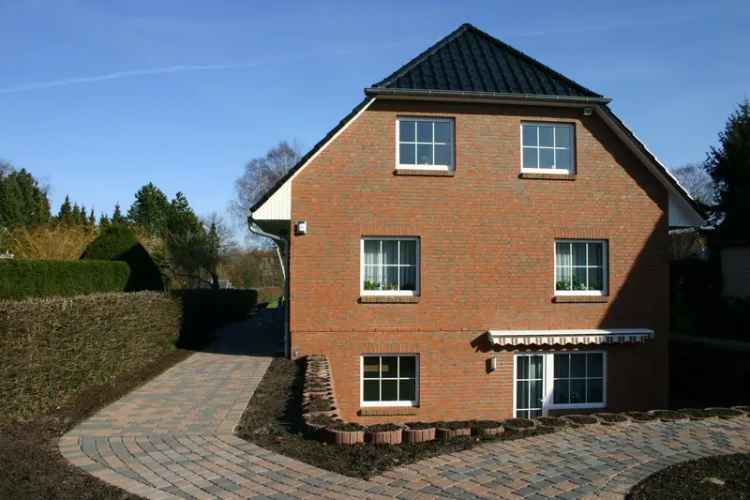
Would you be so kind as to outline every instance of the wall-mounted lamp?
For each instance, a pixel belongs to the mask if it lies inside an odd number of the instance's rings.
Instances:
[[[593,108],[589,107],[585,107],[583,110],[584,117],[585,116],[591,116],[593,113]]]
[[[497,367],[497,360],[495,356],[486,360],[486,368],[488,373],[490,373],[496,371]]]
[[[300,235],[302,235],[307,234],[308,228],[307,222],[304,220],[302,220],[295,223],[295,234]]]

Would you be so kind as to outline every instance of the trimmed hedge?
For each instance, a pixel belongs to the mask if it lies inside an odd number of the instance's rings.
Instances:
[[[125,225],[114,225],[104,230],[86,249],[81,257],[81,260],[100,260],[123,261],[130,267],[130,277],[126,291],[137,291],[146,290],[163,291],[165,287],[161,272],[158,266],[145,248],[141,245],[133,231]]]
[[[170,292],[181,301],[183,309],[182,325],[178,343],[180,347],[189,348],[200,348],[213,340],[217,329],[230,323],[248,319],[257,303],[258,294],[256,290],[250,289],[183,289]]]
[[[85,295],[69,298],[34,299],[16,302],[0,302],[0,419],[27,419],[47,412],[63,404],[71,397],[90,386],[110,383],[117,376],[147,365],[167,353],[175,350],[175,340],[179,331],[182,312],[180,302],[167,295],[150,292]]]
[[[95,293],[125,291],[128,286],[130,271],[126,263],[94,260],[80,261],[62,261],[1,259],[0,264],[0,300],[18,300],[30,297],[62,297]]]
[[[144,367],[177,348],[178,340],[181,347],[202,348],[215,338],[215,330],[229,323],[247,318],[254,307],[257,294],[251,290],[182,290],[175,293],[149,292],[95,294],[64,298],[30,299],[22,301],[0,301],[0,421],[25,419],[48,412],[88,387],[109,383],[119,375]]]

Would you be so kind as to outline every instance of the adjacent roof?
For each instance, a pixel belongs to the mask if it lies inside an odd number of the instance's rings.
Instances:
[[[602,95],[594,92],[568,78],[518,50],[467,23],[462,25],[456,30],[410,61],[383,80],[373,85],[366,90],[374,94],[385,90],[472,93],[604,99]]]

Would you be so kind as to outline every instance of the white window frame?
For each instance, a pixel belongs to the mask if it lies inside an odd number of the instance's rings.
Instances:
[[[576,129],[575,124],[562,122],[527,122],[523,121],[520,126],[521,173],[536,173],[545,174],[568,175],[575,174],[577,166],[576,163]],[[556,147],[556,134],[553,133],[553,147],[539,145],[539,132],[537,128],[537,146],[524,146],[523,139],[523,127],[526,126],[542,126],[565,127],[571,129],[571,143],[570,148]],[[544,168],[524,167],[524,147],[536,148],[537,152],[537,165],[539,165],[541,156],[539,152],[543,149],[561,150],[570,149],[571,159],[570,169],[560,168]]]
[[[515,353],[513,357],[513,416],[516,417],[517,405],[517,359],[522,356],[542,356],[543,360],[543,371],[544,372],[542,413],[546,416],[550,410],[602,409],[607,407],[608,392],[608,352],[603,350],[562,351],[529,352]],[[554,354],[602,354],[602,402],[596,403],[554,404]]]
[[[415,407],[419,405],[420,393],[420,357],[418,353],[368,353],[360,355],[360,407]],[[415,400],[411,401],[404,400],[396,401],[364,401],[364,357],[379,357],[382,372],[382,357],[388,357],[390,356],[399,358],[404,357],[411,357],[415,358]],[[368,380],[399,380],[404,379],[409,380],[409,377],[397,377],[395,378],[385,378],[379,377],[375,379]],[[400,375],[400,359],[398,362],[398,371],[397,375]]]
[[[361,296],[419,296],[421,287],[420,265],[421,253],[421,243],[419,237],[412,237],[408,236],[400,237],[388,236],[390,237],[368,236],[362,236],[360,242],[360,292]],[[364,285],[365,283],[365,254],[364,252],[365,242],[369,240],[382,241],[416,241],[416,254],[415,275],[416,283],[415,290],[366,290]],[[399,244],[398,263],[395,267],[408,267],[400,265],[400,246]],[[400,284],[400,271],[398,274]]]
[[[450,171],[454,170],[455,160],[455,124],[453,118],[411,117],[413,116],[398,116],[396,122],[396,169],[413,170],[417,169],[424,170]],[[448,123],[450,127],[451,142],[450,145],[450,157],[451,161],[450,165],[446,165],[434,164],[430,165],[418,164],[401,164],[400,157],[400,126],[402,120],[420,122],[439,122]],[[433,162],[435,157],[435,144],[442,145],[446,143],[435,143],[434,138],[434,124],[433,127],[433,139],[432,143],[433,155]],[[429,144],[427,143],[421,143],[415,139],[415,142],[408,141],[407,143],[416,145],[419,144]]]
[[[602,239],[556,239],[553,243],[553,257],[554,261],[553,270],[553,291],[555,296],[606,296],[609,292],[609,270],[608,266],[609,256],[609,244],[608,240]],[[603,285],[602,290],[557,290],[557,253],[556,249],[558,243],[566,243],[570,244],[577,243],[585,243],[589,244],[594,243],[602,245],[602,255]],[[587,257],[586,266],[577,266],[573,265],[571,269],[578,267],[598,267],[588,265],[588,248],[585,256]]]

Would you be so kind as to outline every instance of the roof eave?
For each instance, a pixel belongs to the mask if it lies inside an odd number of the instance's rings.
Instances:
[[[598,96],[572,96],[491,92],[475,91],[432,90],[426,89],[400,89],[376,87],[367,87],[364,91],[367,96],[385,98],[410,98],[447,99],[480,100],[517,101],[552,102],[578,104],[607,104],[611,102],[610,98]]]

